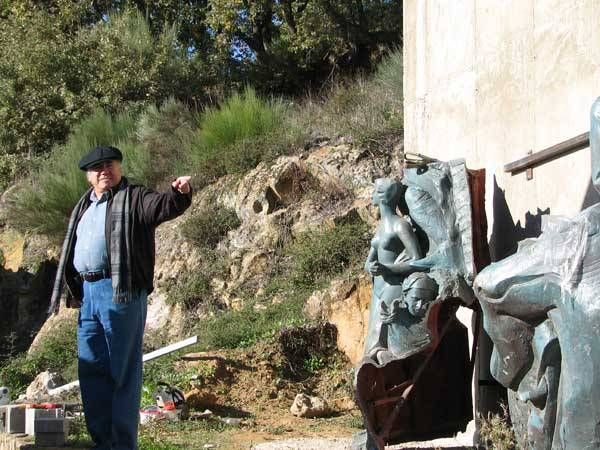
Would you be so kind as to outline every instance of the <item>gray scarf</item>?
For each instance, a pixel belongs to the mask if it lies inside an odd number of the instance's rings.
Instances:
[[[130,191],[127,179],[123,177],[118,189],[112,200],[110,211],[108,211],[111,230],[109,249],[111,275],[113,291],[113,302],[118,303],[124,303],[132,300],[131,247],[131,226],[129,214],[130,208]],[[72,246],[80,214],[90,195],[92,189],[88,189],[78,202],[72,211],[62,249],[48,313],[58,313],[64,282],[64,277],[68,254]]]

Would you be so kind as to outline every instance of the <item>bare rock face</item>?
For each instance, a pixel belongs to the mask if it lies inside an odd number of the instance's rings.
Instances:
[[[38,401],[48,397],[49,391],[62,385],[66,382],[59,374],[47,371],[44,371],[36,376],[33,382],[28,387],[25,395],[28,400],[33,401]]]
[[[325,417],[333,412],[325,400],[319,397],[309,396],[305,394],[297,394],[293,403],[290,409],[291,413],[296,416],[308,418]]]
[[[353,364],[357,364],[363,356],[365,334],[368,327],[369,307],[371,299],[372,285],[367,275],[362,275],[357,279],[352,280],[344,279],[337,279],[332,281],[328,288],[315,292],[307,301],[304,311],[311,318],[326,321],[336,326],[337,330],[337,348],[344,353]]]
[[[308,230],[334,227],[343,222],[361,220],[373,225],[377,221],[370,200],[373,180],[378,177],[400,173],[400,162],[395,154],[375,154],[343,143],[336,145],[322,145],[303,155],[280,157],[272,164],[262,163],[242,178],[226,177],[194,194],[193,203],[189,211],[179,218],[161,225],[157,230],[156,245],[155,291],[150,297],[147,331],[151,333],[166,328],[175,337],[182,331],[186,313],[180,307],[167,304],[168,291],[179,277],[201,270],[204,253],[182,236],[178,228],[190,215],[203,211],[210,205],[220,205],[234,210],[242,223],[218,243],[218,250],[227,255],[229,267],[209,281],[220,303],[226,308],[241,307],[243,302],[236,293],[239,286],[252,286],[259,291],[264,286],[275,263],[276,250],[298,234]],[[352,281],[353,287],[338,287],[328,294],[327,303],[341,302],[338,306],[327,309],[324,318],[340,325],[340,348],[354,361],[362,349],[361,339],[363,319],[368,303],[363,303],[369,295],[362,284]]]
[[[35,331],[39,330],[46,318],[56,268],[57,254],[57,247],[40,236],[24,236],[11,229],[0,229],[0,355],[7,355],[26,350],[31,342]]]

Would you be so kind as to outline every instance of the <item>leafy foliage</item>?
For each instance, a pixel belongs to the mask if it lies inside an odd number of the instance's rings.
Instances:
[[[212,0],[206,21],[216,33],[216,47],[223,52],[232,52],[232,58],[246,62],[246,68],[257,85],[269,92],[303,92],[307,85],[318,84],[339,67],[369,68],[380,55],[380,48],[400,45],[402,25],[402,1],[370,0],[365,1],[345,0],[263,0],[251,2],[240,0]]]
[[[87,188],[86,178],[77,166],[77,162],[91,147],[109,142],[120,146],[124,153],[124,170],[130,169],[139,174],[144,166],[148,167],[149,161],[137,153],[141,151],[139,147],[132,145],[121,145],[133,134],[135,123],[135,116],[125,113],[113,116],[102,111],[97,111],[75,128],[66,145],[58,147],[29,181],[9,197],[11,213],[7,216],[9,223],[22,230],[30,230],[59,238],[64,233],[70,212],[82,194]]]
[[[124,154],[123,172],[131,182],[154,185],[172,171],[178,157],[184,154],[191,135],[193,120],[188,110],[181,103],[171,99],[160,108],[150,106],[140,114],[128,113],[111,114],[101,110],[97,110],[75,127],[64,145],[57,146],[50,156],[40,163],[38,169],[33,171],[32,177],[9,196],[8,223],[23,231],[35,231],[60,239],[63,235],[72,209],[88,186],[85,175],[78,169],[77,162],[90,148],[102,144],[109,144],[118,146]]]
[[[4,125],[0,131],[0,152],[31,155],[46,153],[55,143],[63,143],[72,125],[80,121],[95,108],[101,107],[116,112],[128,107],[159,103],[172,96],[189,101],[200,101],[205,87],[209,86],[202,64],[189,58],[187,52],[178,45],[176,26],[165,26],[161,34],[153,35],[144,16],[135,9],[124,8],[120,13],[110,15],[91,28],[82,28],[77,31],[66,31],[42,9],[34,9],[27,13],[8,15],[0,29],[0,45],[4,49],[0,56],[0,120]]]
[[[364,249],[368,247],[369,237],[368,227],[362,222],[357,223],[341,224],[333,228],[320,231],[307,231],[298,236],[295,240],[285,251],[288,257],[286,272],[295,285],[311,287],[317,283],[351,268],[356,268],[364,258]]]
[[[29,354],[22,354],[7,361],[0,368],[0,383],[9,387],[14,394],[23,393],[27,387],[40,372],[47,370],[59,373],[66,379],[73,380],[77,378],[77,359],[76,324],[74,320],[65,320],[59,324],[52,334],[48,334]]]

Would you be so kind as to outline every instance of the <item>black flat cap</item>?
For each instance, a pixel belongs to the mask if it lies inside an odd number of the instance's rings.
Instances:
[[[97,146],[89,151],[85,156],[83,156],[79,162],[79,168],[85,171],[89,168],[101,162],[112,160],[122,161],[123,157],[121,152],[118,148],[110,146]]]

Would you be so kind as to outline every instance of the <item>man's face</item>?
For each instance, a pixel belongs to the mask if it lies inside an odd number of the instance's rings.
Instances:
[[[99,163],[87,169],[87,178],[96,193],[103,193],[108,191],[113,187],[120,183],[122,176],[121,165],[119,161],[111,160]]]

